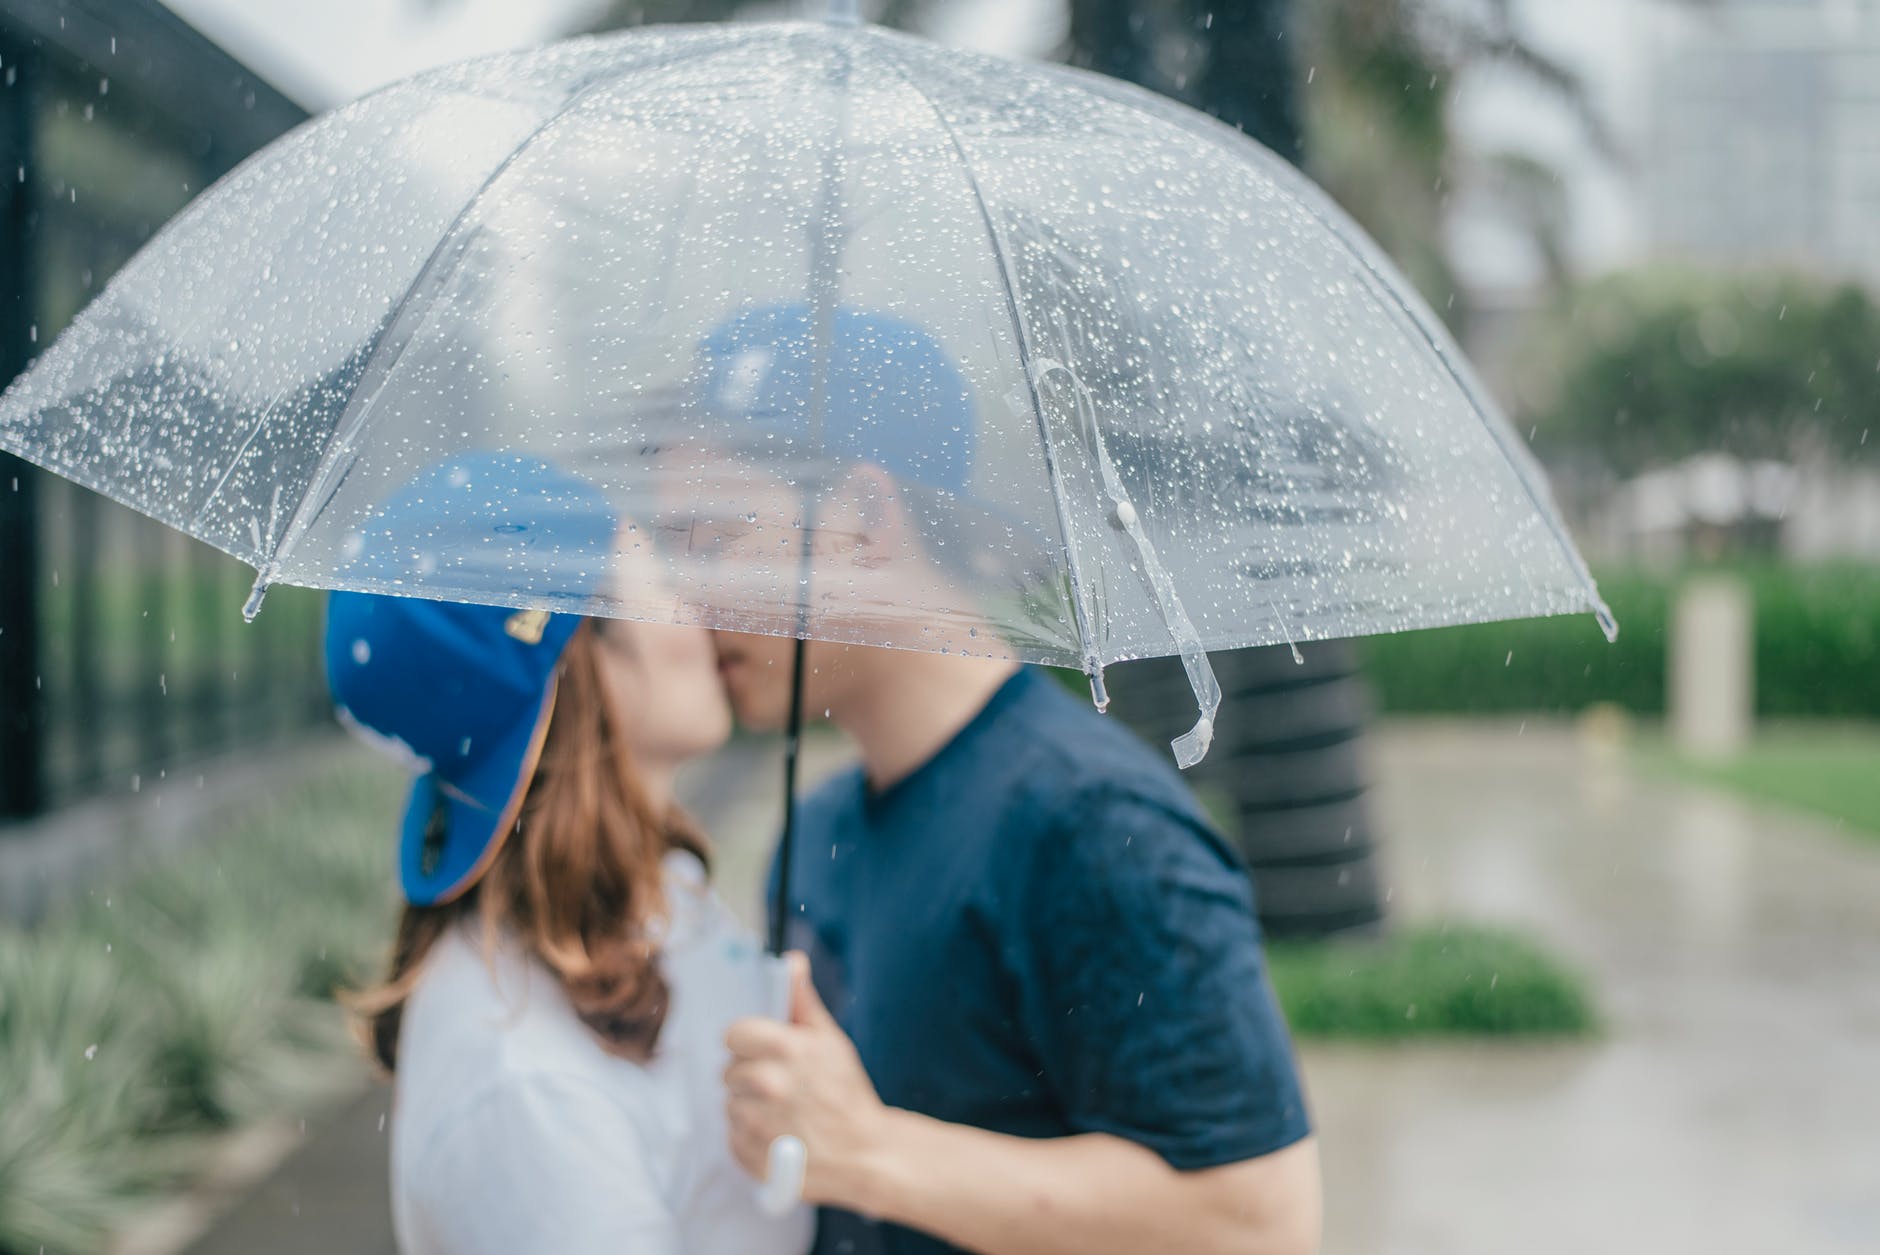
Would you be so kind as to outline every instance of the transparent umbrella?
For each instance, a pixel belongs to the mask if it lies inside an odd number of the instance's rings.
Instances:
[[[1183,656],[1202,714],[1175,750],[1184,766],[1205,754],[1220,697],[1204,651],[1517,616],[1591,610],[1614,629],[1530,459],[1437,322],[1362,233],[1307,180],[1243,135],[1157,97],[1078,70],[986,58],[836,19],[827,23],[647,30],[474,60],[402,82],[297,129],[232,173],[160,234],[0,401],[0,444],[249,562],[259,571],[250,614],[272,582],[425,596],[1076,666],[1102,703],[1105,665],[1152,654]],[[596,581],[594,553],[561,546],[534,513],[554,503],[499,499],[478,483],[455,484],[486,529],[400,535],[359,562],[379,504],[423,471],[469,451],[543,457],[603,488],[665,579]]]

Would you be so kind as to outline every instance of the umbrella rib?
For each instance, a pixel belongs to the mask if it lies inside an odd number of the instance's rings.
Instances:
[[[1547,525],[1569,567],[1579,579],[1592,604],[1591,609],[1610,639],[1617,634],[1616,623],[1553,507],[1542,495],[1491,418],[1468,374],[1442,348],[1425,317],[1383,275],[1374,259],[1338,223],[1339,212],[1327,212],[1330,197],[1296,169],[1269,153],[1242,133],[1203,114],[1209,125],[1200,125],[1144,89],[1117,90],[1124,85],[1103,75],[1062,66],[1044,66],[1044,73],[1068,80],[1114,104],[1159,123],[1171,123],[1187,135],[1234,153],[1226,141],[1229,135],[1255,147],[1272,178],[1342,246],[1359,268],[1360,276],[1385,308],[1407,322],[1466,398],[1484,430]],[[1147,99],[1134,98],[1137,91]],[[1223,134],[1209,133],[1217,127]]]
[[[973,166],[955,130],[932,96],[915,80],[895,45],[880,39],[886,65],[928,107],[958,161],[985,227],[1018,347],[1021,368],[1041,439],[1047,476],[1052,493],[1071,590],[1072,609],[1094,696],[1100,708],[1107,704],[1102,678],[1102,663],[1095,637],[1095,629],[1085,604],[1085,588],[1077,549],[1073,540],[1055,447],[1033,377],[1033,353],[1018,303],[1001,234],[995,222]]]
[[[412,298],[442,266],[455,245],[461,242],[460,229],[507,170],[549,129],[568,117],[581,103],[643,68],[636,65],[610,69],[573,93],[521,139],[493,169],[442,232],[425,261],[392,310],[361,370],[361,382],[335,425],[334,434],[298,506],[284,528],[278,545],[259,570],[249,606],[258,608],[259,598],[279,570],[286,554],[317,518],[338,487],[340,463],[366,424],[378,396],[412,340],[431,314],[426,310],[414,332],[386,353],[411,306]],[[748,41],[748,35],[681,51],[659,69],[721,53]]]

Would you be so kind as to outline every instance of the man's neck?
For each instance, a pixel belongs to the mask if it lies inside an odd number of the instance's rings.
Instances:
[[[1017,669],[1016,664],[917,652],[870,650],[865,674],[858,676],[849,696],[833,714],[834,721],[856,741],[868,783],[875,791],[888,788],[910,775],[945,747],[984,707]]]

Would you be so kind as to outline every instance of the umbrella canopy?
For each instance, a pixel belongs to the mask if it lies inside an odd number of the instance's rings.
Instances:
[[[1176,749],[1184,764],[1204,754],[1218,697],[1203,651],[1497,618],[1591,610],[1612,626],[1527,451],[1479,388],[1446,333],[1369,241],[1310,183],[1250,139],[1179,106],[1099,76],[942,49],[882,30],[837,23],[647,30],[475,60],[397,84],[296,130],[229,175],[148,245],[0,402],[0,445],[245,559],[269,582],[398,593],[1076,666],[1091,674],[1135,656],[1183,654],[1205,716]],[[632,526],[622,541],[667,567],[659,584],[595,581],[593,552],[560,549],[506,501],[481,501],[491,525],[480,537],[402,535],[404,565],[354,562],[381,502],[428,467],[468,450],[544,457],[598,485]]]

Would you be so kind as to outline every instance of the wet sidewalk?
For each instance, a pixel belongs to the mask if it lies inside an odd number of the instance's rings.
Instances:
[[[1605,748],[1558,728],[1418,725],[1387,728],[1377,742],[1378,811],[1389,840],[1387,877],[1400,915],[1499,921],[1530,929],[1587,973],[1609,1025],[1603,1042],[1574,1048],[1463,1047],[1310,1050],[1305,1062],[1325,1146],[1329,1254],[1446,1255],[1612,1251],[1728,1253],[1880,1251],[1880,846],[1803,815],[1742,805],[1728,796],[1636,774]]]
[[[1304,1055],[1327,1169],[1327,1255],[1452,1255],[1611,1251],[1711,1255],[1880,1251],[1880,847],[1794,813],[1745,807],[1721,795],[1643,776],[1561,727],[1406,724],[1380,730],[1373,763],[1393,908],[1400,918],[1436,916],[1510,923],[1535,933],[1587,973],[1609,1026],[1603,1041],[1570,1047],[1483,1045],[1311,1049]],[[202,1255],[265,1249],[389,1251],[379,1092],[334,1115],[196,1249]],[[775,750],[744,743],[692,782],[703,818],[719,838],[719,881],[732,904],[750,913],[779,809]],[[841,742],[823,738],[808,752],[811,778],[841,761]]]

